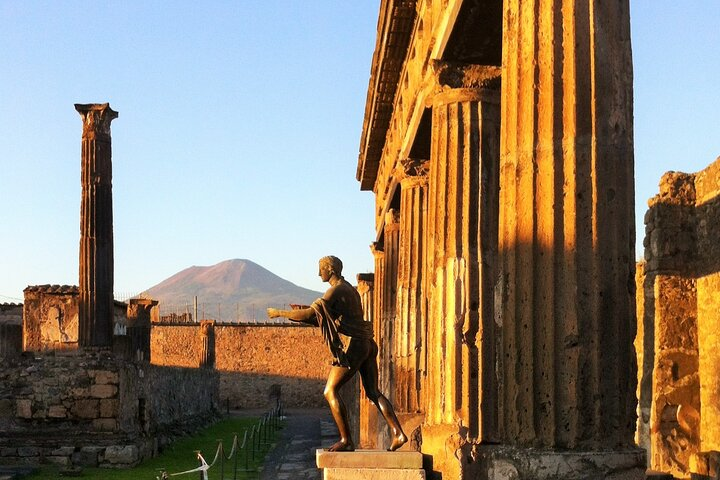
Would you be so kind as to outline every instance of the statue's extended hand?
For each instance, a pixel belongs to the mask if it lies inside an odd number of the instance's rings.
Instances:
[[[269,318],[275,318],[279,316],[279,310],[274,308],[267,308],[267,314]]]

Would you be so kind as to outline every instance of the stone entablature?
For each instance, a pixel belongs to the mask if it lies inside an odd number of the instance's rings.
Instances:
[[[642,314],[642,326],[638,328],[639,363],[641,367],[639,397],[641,417],[638,426],[638,438],[641,445],[647,446],[651,468],[685,477],[692,473],[707,473],[707,463],[718,456],[711,452],[720,451],[720,408],[717,403],[720,396],[720,356],[718,348],[720,340],[720,245],[717,241],[720,236],[720,158],[698,173],[668,172],[661,178],[658,195],[649,200],[646,216],[644,273],[638,280],[638,312]]]

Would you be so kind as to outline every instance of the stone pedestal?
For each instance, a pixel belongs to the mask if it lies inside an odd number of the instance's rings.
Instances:
[[[360,450],[352,452],[329,452],[318,448],[316,452],[316,464],[323,472],[323,480],[422,480],[426,478],[422,465],[423,461],[422,454],[418,452],[390,452],[378,450]]]

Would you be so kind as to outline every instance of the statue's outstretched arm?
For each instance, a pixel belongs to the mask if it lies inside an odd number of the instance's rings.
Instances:
[[[268,308],[267,313],[269,318],[283,317],[293,321],[307,323],[316,325],[315,312],[312,308],[308,307],[306,308],[287,310],[281,310],[273,308]]]

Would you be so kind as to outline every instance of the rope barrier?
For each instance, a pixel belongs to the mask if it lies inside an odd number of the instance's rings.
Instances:
[[[169,473],[164,469],[160,469],[161,473],[155,480],[169,480],[169,478],[199,472],[201,480],[208,480],[208,472],[220,459],[220,478],[225,480],[225,462],[234,459],[233,466],[233,480],[237,480],[238,471],[245,473],[258,473],[257,469],[250,468],[250,455],[255,462],[256,452],[260,455],[261,446],[268,446],[272,443],[270,439],[273,432],[281,427],[280,422],[282,418],[282,406],[278,404],[275,408],[265,413],[256,425],[252,425],[249,437],[247,427],[244,431],[241,445],[237,432],[233,436],[233,441],[230,454],[226,456],[222,438],[217,440],[218,444],[212,461],[209,465],[200,451],[196,451],[197,459],[201,464],[196,468],[176,473]],[[238,457],[241,450],[245,452],[244,469],[238,469]]]

